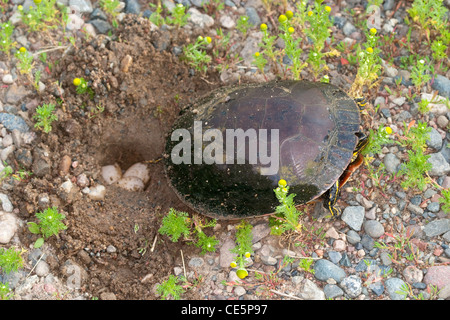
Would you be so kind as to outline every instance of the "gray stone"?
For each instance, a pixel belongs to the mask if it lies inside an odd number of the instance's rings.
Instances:
[[[305,281],[302,290],[298,293],[299,297],[305,300],[325,300],[325,295],[324,293],[315,283],[308,279],[305,279]]]
[[[432,165],[432,168],[428,171],[429,175],[434,176],[441,176],[450,173],[450,165],[446,160],[441,152],[436,153],[430,154],[430,158],[426,161]]]
[[[93,7],[91,1],[89,0],[70,0],[69,2],[69,6],[77,7],[78,8],[80,13],[90,13],[93,11]]]
[[[140,13],[141,9],[141,7],[139,1],[135,0],[126,0],[125,13],[135,14],[137,15]]]
[[[199,257],[194,257],[189,261],[188,265],[193,268],[200,268],[205,264],[203,259]]]
[[[401,289],[402,286],[406,286],[406,283],[402,280],[398,278],[390,278],[385,281],[386,290],[392,300],[404,300],[405,296],[398,292],[402,292]]]
[[[355,298],[361,294],[362,290],[362,279],[355,275],[349,275],[351,276],[345,278],[340,282],[340,286],[350,298]]]
[[[377,281],[379,282],[372,283],[368,286],[372,291],[373,292],[378,296],[379,296],[384,293],[384,289],[385,289],[381,281]]]
[[[200,11],[193,7],[192,7],[186,12],[190,14],[188,18],[188,22],[190,22],[195,26],[199,27],[201,29],[212,27],[214,24],[214,19],[210,16],[206,14],[202,14]]]
[[[379,221],[375,220],[369,220],[364,222],[364,229],[367,234],[373,238],[377,238],[381,237],[384,233],[385,231],[383,226]]]
[[[360,231],[364,219],[365,211],[364,207],[360,206],[350,206],[345,208],[344,212],[342,214],[341,219],[354,230],[356,231]]]
[[[358,233],[353,230],[349,230],[346,235],[347,235],[347,240],[349,243],[354,245],[355,244],[360,242],[361,240],[361,238]]]
[[[389,153],[384,157],[383,162],[387,171],[392,174],[393,174],[397,173],[399,164],[401,163],[400,159],[398,159],[396,155],[392,153]]]
[[[438,91],[440,95],[445,97],[450,98],[450,80],[447,78],[443,76],[438,74],[435,78],[431,85],[433,89]]]
[[[7,213],[5,214],[0,214],[0,244],[8,244],[16,232],[18,227],[18,222],[16,217],[12,214]]]
[[[255,8],[251,7],[246,7],[245,9],[249,24],[253,25],[254,26],[258,26],[261,24],[261,20]]]
[[[382,251],[380,255],[380,258],[383,265],[388,266],[392,264],[392,260],[388,252],[384,251]]]
[[[315,276],[318,280],[325,281],[329,279],[330,278],[334,279],[336,282],[340,282],[346,275],[345,271],[341,268],[330,261],[325,259],[321,259],[317,261],[314,263]]]
[[[426,235],[426,236],[431,237],[438,236],[447,232],[450,230],[450,219],[439,219],[431,222],[426,225],[423,230]]]
[[[329,251],[328,254],[329,258],[334,264],[338,264],[339,262],[342,258],[342,254],[338,252],[334,251]]]
[[[326,286],[325,284],[324,290],[323,290],[326,297],[326,298],[331,299],[344,295],[344,291],[339,287],[337,285],[331,284],[327,284]]]
[[[357,30],[353,24],[351,22],[347,21],[344,25],[342,29],[345,36],[350,36],[353,32],[357,31]]]
[[[2,206],[2,209],[6,212],[12,212],[13,210],[13,206],[7,195],[3,193],[0,193],[0,202]]]
[[[8,87],[5,97],[6,104],[7,103],[14,104],[18,104],[23,102],[23,99],[27,96],[31,94],[31,91],[27,90],[24,86],[19,86],[15,83]]]
[[[402,122],[412,118],[412,116],[410,112],[405,110],[395,115],[394,118],[397,122]]]
[[[420,207],[419,206],[414,204],[410,202],[407,207],[407,208],[410,212],[415,214],[418,215],[423,215],[424,210]]]
[[[430,202],[427,206],[427,210],[431,212],[436,213],[440,211],[440,204],[437,202]]]
[[[431,127],[431,130],[429,134],[429,138],[426,142],[427,146],[436,150],[440,150],[441,149],[443,140],[441,135],[435,128]]]
[[[99,19],[93,19],[95,20],[90,20],[89,23],[93,25],[99,34],[107,34],[112,28],[111,24],[109,24],[109,22]]]
[[[266,223],[262,223],[255,225],[252,229],[252,242],[253,244],[260,241],[262,239],[269,235],[271,230],[270,226]]]
[[[234,254],[229,251],[234,248],[235,244],[234,240],[229,238],[223,244],[220,248],[219,251],[220,254],[219,259],[219,264],[222,268],[226,268],[230,266],[230,264],[234,259]]]
[[[36,275],[37,275],[40,277],[44,277],[48,275],[50,271],[50,267],[49,267],[48,263],[42,260],[36,265],[34,272],[35,270]]]
[[[12,114],[4,113],[0,113],[0,123],[6,128],[10,131],[17,130],[21,132],[27,132],[29,131],[29,127],[26,123],[24,119],[19,116],[14,115]]]
[[[384,0],[383,5],[384,10],[389,11],[387,10],[392,10],[394,7],[396,3],[396,1],[394,0]]]

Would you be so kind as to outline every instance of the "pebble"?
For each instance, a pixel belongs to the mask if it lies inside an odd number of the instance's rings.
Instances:
[[[244,287],[240,286],[235,286],[234,289],[234,293],[235,295],[240,297],[241,296],[245,294],[246,293],[246,289]]]
[[[117,183],[118,186],[122,188],[127,190],[136,192],[144,190],[145,186],[142,180],[137,177],[133,176],[130,176],[126,177],[122,177]]]
[[[18,222],[16,216],[13,214],[6,213],[0,212],[0,243],[3,244],[8,244],[16,232],[18,227]]]
[[[415,284],[413,283],[421,282],[423,278],[423,273],[421,270],[414,266],[407,266],[403,271],[403,275],[405,280],[410,284]]]
[[[7,113],[0,113],[0,122],[4,127],[10,131],[17,130],[23,133],[29,131],[29,128],[24,119],[19,116]]]
[[[385,288],[382,283],[381,281],[377,281],[377,282],[369,284],[368,288],[378,296],[382,295],[384,292]]]
[[[441,265],[443,266],[433,266],[427,269],[427,273],[425,274],[424,281],[427,285],[432,285],[437,286],[438,289],[442,289],[446,286],[450,285],[450,266],[446,265]]]
[[[191,22],[194,26],[198,26],[201,29],[209,28],[213,26],[215,22],[214,23],[214,19],[210,16],[206,14],[202,14],[199,10],[193,7],[192,7],[186,12],[190,15],[188,18],[188,22]]]
[[[349,206],[344,209],[344,211],[341,217],[342,221],[343,221],[350,227],[354,230],[356,231],[360,231],[363,221],[365,215],[365,211],[364,207],[360,206]]]
[[[441,135],[435,128],[431,127],[431,130],[429,134],[429,139],[427,140],[426,141],[427,146],[436,150],[440,150],[442,146],[443,140]]]
[[[364,222],[364,230],[367,234],[373,238],[377,238],[381,237],[384,233],[385,231],[383,226],[379,221],[375,220],[368,220]]]
[[[95,20],[90,20],[89,23],[93,25],[99,34],[107,34],[111,29],[112,31],[112,27],[109,23],[109,22],[99,19],[93,19]]]
[[[12,212],[13,210],[13,206],[8,196],[9,195],[3,194],[5,193],[0,193],[0,202],[2,206],[3,211],[8,212]]]
[[[299,293],[298,296],[303,299],[306,300],[325,300],[325,295],[323,291],[312,281],[308,279],[305,279],[304,284],[302,289]]]
[[[431,86],[433,89],[438,91],[441,96],[445,97],[450,98],[450,79],[438,74],[434,79],[434,80]]]
[[[68,21],[66,26],[67,30],[71,30],[69,31],[76,30],[80,30],[83,26],[85,23],[85,22],[82,17],[78,14],[69,14],[68,17]]]
[[[189,267],[197,269],[203,267],[205,263],[204,259],[203,259],[199,257],[194,257],[189,260],[188,265]]]
[[[141,7],[139,1],[135,0],[125,0],[126,5],[125,8],[125,13],[134,14],[138,15],[141,11]]]
[[[2,78],[2,82],[5,84],[12,84],[14,82],[13,78],[11,74],[5,74]]]
[[[353,32],[357,31],[357,30],[353,24],[351,22],[347,21],[344,25],[342,29],[343,32],[346,37],[350,36]]]
[[[345,292],[350,298],[355,298],[359,296],[361,294],[362,290],[362,282],[361,278],[355,275],[350,275],[342,280],[339,285]]]
[[[392,174],[396,174],[398,170],[398,166],[399,166],[401,162],[400,159],[398,159],[396,155],[392,153],[387,153],[383,160],[385,167],[385,168],[388,172]]]
[[[334,250],[339,251],[345,251],[346,249],[346,245],[345,241],[341,240],[335,240],[333,244],[333,246]]]
[[[236,25],[235,20],[229,16],[228,15],[224,15],[220,17],[220,22],[221,26],[227,29],[233,29]]]
[[[248,23],[254,26],[258,26],[261,24],[261,20],[255,8],[249,6],[245,8],[246,14],[248,17]]]
[[[342,296],[344,295],[344,291],[338,286],[334,284],[328,284],[324,287],[323,291],[326,297],[326,298],[331,299]]]
[[[314,267],[315,273],[315,277],[319,280],[323,281],[327,281],[330,278],[334,279],[338,283],[342,281],[342,280],[346,275],[345,271],[341,268],[335,264],[328,260],[324,259],[320,259],[315,262]]]
[[[346,235],[347,239],[347,241],[351,244],[355,244],[361,241],[361,238],[358,233],[353,230],[349,230]]]
[[[77,7],[79,9],[79,13],[90,13],[93,11],[93,7],[91,1],[89,0],[69,0],[69,6],[73,7]]]
[[[436,116],[441,115],[445,115],[448,111],[448,109],[445,103],[440,101],[445,101],[446,99],[445,97],[438,95],[434,96],[433,94],[429,93],[422,93],[421,98],[423,100],[433,101],[428,104],[431,113],[435,114]]]
[[[34,272],[35,270],[36,275],[40,276],[38,277],[43,277],[47,276],[50,272],[50,268],[48,264],[48,263],[43,260],[41,260],[36,266]]]
[[[127,73],[128,72],[131,65],[132,65],[133,59],[130,55],[127,55],[121,60],[120,65],[120,70],[125,73]]]
[[[429,163],[433,166],[432,167],[428,172],[430,176],[440,176],[447,175],[450,171],[450,165],[446,160],[442,153],[438,152],[439,153],[432,153],[427,161]]]
[[[65,176],[69,173],[70,167],[72,163],[72,160],[70,156],[66,155],[64,155],[61,160],[59,166],[59,174],[64,177]]]
[[[427,237],[433,237],[438,236],[447,232],[450,230],[450,219],[439,219],[430,222],[424,227],[423,231]]]
[[[406,286],[406,283],[401,279],[393,277],[386,280],[385,283],[386,288],[387,292],[392,300],[403,300],[405,296],[397,292],[402,292],[401,289],[402,286]]]
[[[13,83],[13,84],[9,86],[5,95],[5,102],[11,104],[15,104],[19,102],[24,100],[24,98],[31,94],[31,91],[27,90],[25,86],[20,85],[19,87],[16,83]]]

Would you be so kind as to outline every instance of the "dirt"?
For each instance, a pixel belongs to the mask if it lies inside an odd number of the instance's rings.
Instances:
[[[38,195],[44,193],[49,195],[52,205],[56,205],[66,216],[65,224],[69,227],[56,238],[47,241],[56,249],[56,266],[69,260],[82,267],[88,274],[83,280],[81,289],[95,297],[104,292],[113,292],[117,299],[155,299],[154,285],[172,273],[175,265],[181,263],[179,252],[181,244],[164,241],[159,237],[153,245],[163,216],[171,206],[183,211],[189,211],[168,186],[162,162],[151,163],[151,177],[143,192],[128,191],[113,185],[108,186],[104,200],[94,201],[82,194],[76,183],[76,177],[83,172],[89,177],[90,185],[105,184],[99,173],[102,166],[117,163],[124,170],[137,162],[157,160],[163,156],[166,133],[182,107],[220,84],[216,74],[192,74],[186,66],[167,51],[158,51],[152,44],[157,43],[162,35],[157,31],[151,31],[148,19],[127,17],[117,31],[115,40],[101,36],[84,43],[61,59],[51,76],[59,81],[61,88],[72,91],[61,99],[55,96],[55,87],[50,87],[39,100],[59,103],[66,112],[58,112],[59,120],[50,134],[39,134],[35,145],[49,151],[51,172],[41,177],[33,177],[24,188],[25,192],[17,191],[15,200],[19,205],[21,218],[30,220],[34,210],[38,205]],[[77,95],[72,80],[88,71],[93,82],[92,86],[98,94],[92,101],[88,94]],[[25,246],[32,245],[37,237],[23,228],[19,238]],[[75,189],[67,195],[57,189],[67,178],[73,179]],[[183,33],[171,32],[169,42],[181,44],[187,38]],[[196,247],[183,246],[185,258],[200,252]],[[64,156],[70,157],[71,166],[61,175],[60,171]],[[125,59],[133,58],[127,72],[123,71]],[[106,107],[103,112],[94,113],[95,108],[99,105]],[[111,245],[118,250],[113,253],[107,253],[106,248]],[[63,280],[68,277],[65,272],[54,273]],[[195,293],[188,292],[185,297],[195,299]]]

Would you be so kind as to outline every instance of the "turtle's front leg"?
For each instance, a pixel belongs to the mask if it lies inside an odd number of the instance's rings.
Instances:
[[[340,189],[340,183],[338,179],[333,185],[327,192],[325,196],[324,205],[325,208],[329,211],[330,211],[331,215],[335,217],[339,216],[341,214],[341,210],[337,207],[336,208],[336,204],[338,197]]]

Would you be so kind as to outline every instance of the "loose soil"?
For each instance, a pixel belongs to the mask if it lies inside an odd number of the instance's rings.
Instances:
[[[154,285],[173,273],[174,266],[181,263],[180,249],[183,244],[164,241],[160,234],[151,253],[154,240],[158,233],[163,215],[172,207],[189,212],[188,208],[181,202],[170,188],[166,179],[162,161],[151,164],[151,178],[144,192],[132,192],[112,185],[108,187],[103,201],[92,201],[80,191],[74,182],[74,193],[62,194],[58,189],[68,173],[72,178],[84,172],[90,179],[90,185],[105,184],[99,173],[102,166],[117,163],[124,171],[136,162],[157,160],[163,156],[166,135],[181,108],[199,96],[218,86],[219,82],[215,74],[201,75],[190,72],[187,66],[167,51],[158,51],[153,44],[163,41],[182,45],[186,38],[182,33],[172,32],[161,35],[159,31],[151,31],[149,20],[133,17],[127,17],[116,32],[117,39],[113,40],[105,36],[99,36],[71,52],[67,53],[54,70],[52,77],[58,79],[61,87],[74,92],[64,93],[64,99],[58,99],[55,88],[51,86],[40,100],[47,103],[59,103],[65,111],[58,112],[59,120],[50,134],[40,134],[36,146],[44,149],[49,153],[51,170],[49,174],[31,179],[23,192],[17,191],[15,201],[27,204],[20,206],[20,216],[29,220],[36,208],[39,194],[48,193],[52,205],[56,205],[66,216],[67,230],[60,235],[60,239],[48,239],[49,243],[55,248],[57,260],[54,265],[61,264],[68,260],[84,268],[89,275],[83,279],[82,289],[93,296],[98,296],[102,292],[113,292],[118,299],[155,299]],[[88,94],[76,95],[72,80],[87,73],[93,81],[92,86],[98,95],[91,101]],[[24,228],[20,236],[22,242],[29,247],[37,238]],[[60,172],[64,156],[69,156],[73,164],[68,171]],[[199,254],[199,249],[189,246],[182,246],[184,255]],[[132,58],[127,72],[123,72],[127,55]],[[117,249],[117,253],[106,253],[106,249],[110,244]],[[190,291],[184,296],[188,299],[196,299],[194,291]],[[105,112],[94,113],[98,105],[105,106]],[[57,275],[63,279],[68,275],[64,273]],[[82,251],[92,253],[89,258]],[[94,256],[100,252],[102,257]]]

